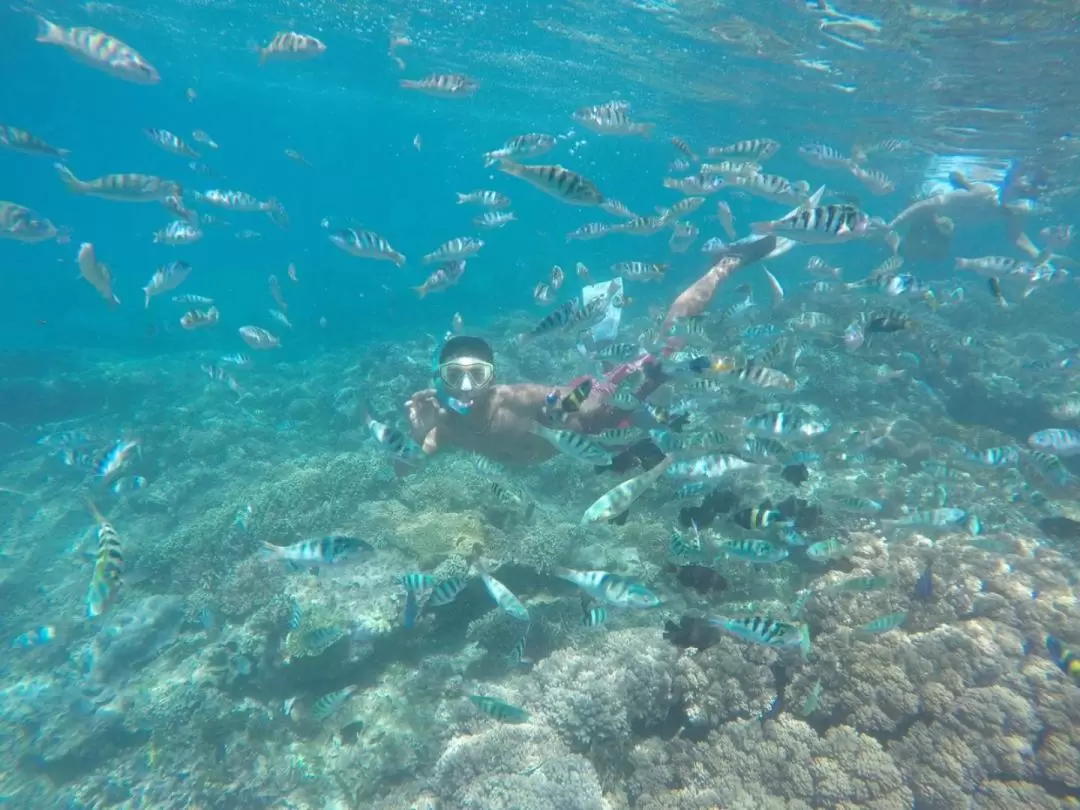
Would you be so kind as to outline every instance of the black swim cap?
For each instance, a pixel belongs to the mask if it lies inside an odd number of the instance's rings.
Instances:
[[[455,336],[445,342],[440,352],[438,361],[440,365],[460,358],[469,358],[494,364],[494,354],[489,344],[481,338],[466,336]]]

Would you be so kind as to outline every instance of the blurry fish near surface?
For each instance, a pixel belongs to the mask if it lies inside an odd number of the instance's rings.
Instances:
[[[288,31],[276,34],[266,47],[253,46],[253,50],[258,53],[260,65],[272,61],[299,61],[311,59],[322,55],[326,50],[325,44],[313,36]]]
[[[140,54],[132,48],[119,40],[94,28],[82,27],[63,28],[39,15],[37,42],[60,46],[79,62],[88,65],[113,76],[135,84],[152,85],[160,83],[160,76],[156,69]]]
[[[252,326],[244,326],[239,328],[238,332],[242,340],[251,348],[261,350],[276,348],[281,346],[280,339],[268,331],[260,327]]]
[[[399,83],[402,88],[418,91],[428,95],[443,98],[459,98],[472,96],[479,88],[479,83],[464,74],[432,74],[422,79],[416,80],[409,80],[403,79]]]

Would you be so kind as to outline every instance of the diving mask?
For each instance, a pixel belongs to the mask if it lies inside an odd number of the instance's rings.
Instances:
[[[441,363],[438,367],[439,378],[448,389],[466,394],[482,390],[490,386],[495,379],[495,367],[491,362],[475,358],[465,357],[460,357]]]

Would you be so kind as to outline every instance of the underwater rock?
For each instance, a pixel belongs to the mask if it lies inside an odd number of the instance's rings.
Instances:
[[[1049,537],[1058,540],[1080,540],[1080,523],[1067,517],[1057,516],[1042,519],[1037,522],[1038,528]]]
[[[172,644],[185,618],[183,600],[178,597],[154,595],[130,606],[102,628],[92,642],[87,661],[90,674],[96,681],[105,682],[119,676],[130,676],[147,664],[161,651]]]

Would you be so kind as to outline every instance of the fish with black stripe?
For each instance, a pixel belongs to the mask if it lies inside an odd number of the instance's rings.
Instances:
[[[86,599],[86,612],[88,617],[92,618],[105,614],[114,603],[122,586],[122,581],[125,565],[120,537],[110,522],[106,520],[94,504],[88,501],[88,506],[97,524],[98,549],[94,568]]]

